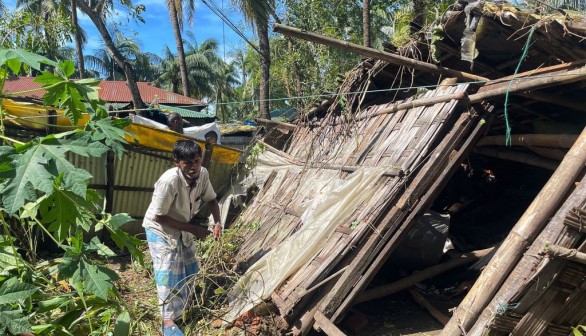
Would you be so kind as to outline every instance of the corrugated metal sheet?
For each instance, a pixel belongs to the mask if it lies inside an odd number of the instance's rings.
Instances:
[[[244,136],[223,136],[222,139],[222,145],[242,150],[246,149],[249,145],[253,138],[251,135],[250,137]]]
[[[66,155],[66,159],[70,161],[72,164],[78,168],[84,169],[89,172],[92,176],[90,183],[97,185],[106,185],[106,157],[105,153],[102,157],[97,158],[93,157],[86,157],[82,156],[69,152]]]
[[[216,114],[210,114],[202,112],[196,111],[191,110],[175,106],[171,106],[162,104],[158,105],[161,110],[165,112],[175,112],[179,114],[184,118],[214,118]]]
[[[146,82],[137,82],[138,87],[143,101],[147,103],[152,103],[154,102],[168,104],[207,106],[202,101],[161,89],[150,85]],[[99,98],[110,103],[129,103],[133,101],[128,87],[124,81],[101,81],[99,85]],[[4,87],[4,92],[11,93],[40,89],[42,85],[34,82],[34,77],[18,77],[7,80]],[[18,96],[40,99],[47,92],[44,90],[38,90],[33,92],[29,92]]]

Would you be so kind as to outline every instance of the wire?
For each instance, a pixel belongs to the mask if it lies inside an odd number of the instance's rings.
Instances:
[[[514,80],[511,80],[508,86],[505,94],[504,111],[504,115],[506,127],[506,142],[505,142],[507,146],[511,146],[511,129],[508,116],[508,104],[510,89]],[[522,63],[526,57],[531,43],[532,36],[535,30],[535,26],[532,26],[523,49],[523,52],[520,58],[516,68],[514,74],[515,76],[518,72]]]
[[[421,89],[431,89],[439,87],[454,86],[468,84],[498,83],[500,81],[498,80],[475,81],[463,82],[447,85],[443,84],[439,84],[393,88],[351,92],[337,93],[333,93],[314,95],[297,96],[280,98],[274,98],[262,100],[248,100],[217,103],[214,105],[224,105],[256,103],[262,101],[266,101],[270,102],[275,101],[282,101],[302,99],[321,98],[329,98],[339,96],[346,96],[358,94],[371,93],[388,92]],[[532,79],[549,78],[555,78],[567,76],[574,76],[575,72],[573,75],[560,74],[550,75],[544,75],[530,76],[507,80],[510,81],[509,88],[513,81],[520,81]],[[147,111],[155,108],[132,109],[108,111],[106,113],[118,113],[142,111]],[[183,108],[192,107],[204,107],[211,104],[194,104],[192,105],[184,105]],[[17,117],[21,119],[46,118],[46,116],[31,116],[29,117]]]
[[[202,0],[203,3],[215,14],[223,21],[238,35],[246,42],[256,51],[260,54],[260,51],[245,35],[229,18],[217,4],[212,0]]]

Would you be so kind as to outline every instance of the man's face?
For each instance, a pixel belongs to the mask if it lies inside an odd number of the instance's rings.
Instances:
[[[194,159],[174,161],[181,171],[183,175],[188,182],[192,182],[198,179],[200,174],[201,166],[201,157],[197,156]]]

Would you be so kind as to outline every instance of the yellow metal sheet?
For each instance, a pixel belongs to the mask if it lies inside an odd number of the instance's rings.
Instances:
[[[6,123],[15,125],[24,128],[36,130],[44,130],[49,124],[48,108],[34,103],[18,102],[8,99],[3,99],[2,106],[5,111]],[[132,123],[124,129],[133,134],[134,138],[129,136],[125,137],[127,141],[147,148],[171,152],[176,141],[182,139],[187,139],[196,140],[202,149],[205,142],[171,131],[163,130],[140,124]],[[241,151],[220,145],[216,145],[213,150],[212,161],[225,164],[235,164],[241,155]],[[57,114],[57,129],[62,130],[66,130],[73,127],[67,117],[63,116],[63,111],[58,109],[54,109]],[[85,124],[88,121],[89,115],[83,115],[78,122],[78,127]]]

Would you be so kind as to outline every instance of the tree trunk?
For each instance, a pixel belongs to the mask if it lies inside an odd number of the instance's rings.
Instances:
[[[75,29],[75,51],[77,55],[77,71],[79,71],[79,79],[83,79],[85,72],[85,65],[83,61],[83,42],[81,39],[81,28],[77,20],[77,5],[74,0],[71,0],[71,20]]]
[[[362,21],[363,27],[363,43],[365,47],[371,47],[371,31],[370,4],[370,0],[363,0],[363,23]]]
[[[261,23],[257,22],[256,25],[259,38],[260,60],[261,82],[259,88],[259,98],[260,102],[259,107],[259,117],[266,119],[271,119],[268,99],[269,99],[270,63],[270,50],[268,32],[268,23]]]
[[[71,0],[71,5],[72,21],[75,31],[75,45],[78,62],[78,66],[79,78],[82,79],[84,78],[85,68],[83,56],[83,43],[81,33],[81,28],[79,25],[77,15],[77,6],[75,0]]]
[[[123,71],[126,77],[126,82],[131,94],[134,108],[137,109],[144,109],[146,106],[142,100],[140,94],[137,84],[134,78],[134,74],[131,65],[115,46],[111,36],[107,29],[105,24],[102,20],[101,13],[90,8],[88,4],[83,0],[75,0],[77,5],[92,21],[101,35],[108,50],[112,58]],[[139,114],[143,114],[140,111]]]
[[[413,0],[413,18],[411,24],[411,33],[414,34],[420,31],[423,27],[425,23],[425,0]]]
[[[174,1],[168,1],[169,14],[173,28],[175,40],[177,48],[179,65],[182,84],[183,95],[189,96],[189,84],[184,50],[179,21],[177,10]]]

